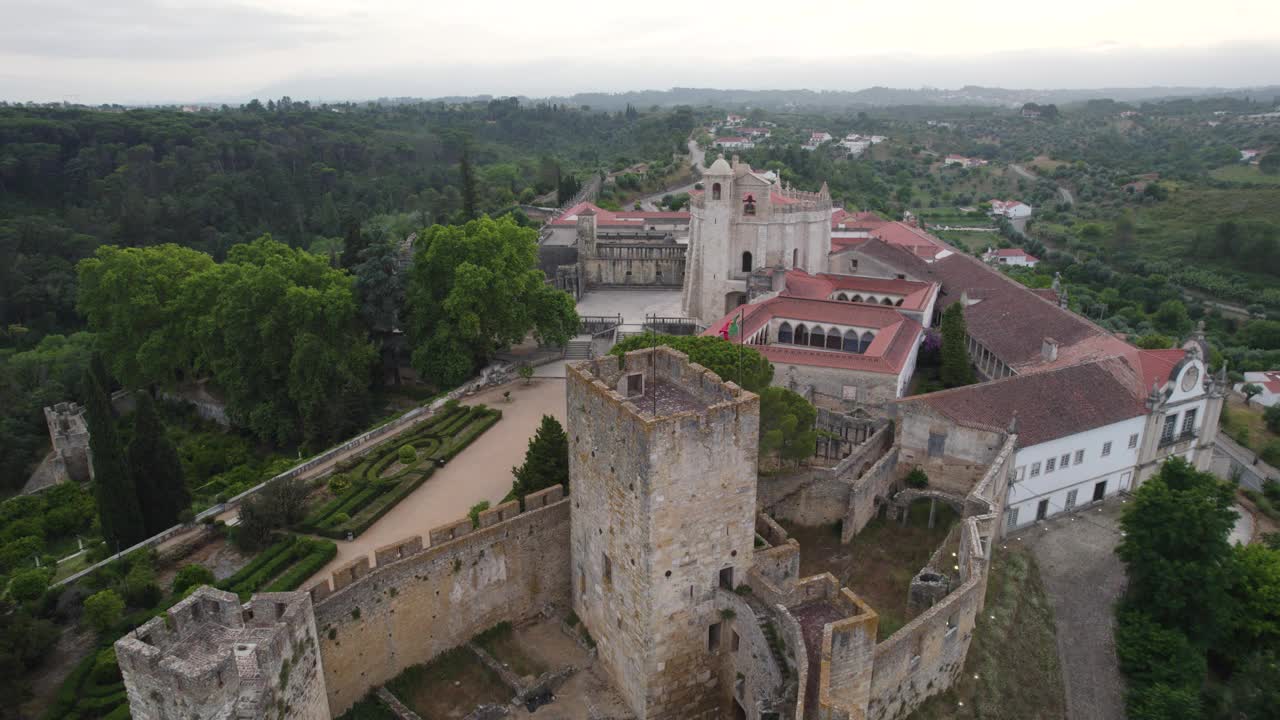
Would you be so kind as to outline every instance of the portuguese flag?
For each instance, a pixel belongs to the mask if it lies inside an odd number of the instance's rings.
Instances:
[[[733,318],[721,328],[720,333],[722,339],[727,340],[732,336],[740,333],[739,319],[741,318],[741,312],[739,315]]]

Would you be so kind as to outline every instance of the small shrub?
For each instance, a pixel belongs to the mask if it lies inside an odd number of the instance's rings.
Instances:
[[[175,576],[172,583],[171,592],[175,595],[182,595],[187,589],[204,585],[213,585],[216,579],[212,571],[205,567],[197,564],[190,564],[181,568]]]
[[[398,453],[398,458],[401,464],[407,465],[411,464],[417,460],[417,453],[415,449],[412,445],[407,444],[400,447]]]
[[[334,474],[329,480],[327,485],[330,492],[335,496],[343,496],[351,487],[351,480],[344,474]]]
[[[9,583],[9,594],[13,599],[24,603],[33,601],[41,597],[49,587],[51,572],[45,568],[31,568],[17,571]]]
[[[120,682],[122,678],[118,664],[114,647],[108,647],[99,652],[96,657],[90,675],[91,681],[100,686]]]
[[[84,600],[84,616],[87,623],[100,634],[106,634],[120,620],[124,607],[124,602],[113,590],[107,589],[90,596]]]
[[[490,507],[490,503],[486,500],[476,504],[471,507],[468,514],[472,522],[473,528],[479,528],[479,514],[484,511],[488,510]]]
[[[1274,466],[1280,465],[1280,440],[1273,440],[1266,445],[1259,454],[1263,461]]]
[[[921,489],[928,487],[928,476],[922,468],[916,467],[906,477],[906,483],[910,488]]]

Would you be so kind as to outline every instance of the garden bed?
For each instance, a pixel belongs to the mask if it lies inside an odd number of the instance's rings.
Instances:
[[[349,482],[349,486],[310,513],[298,526],[299,531],[340,539],[358,536],[428,479],[439,465],[445,464],[501,418],[501,412],[481,405],[470,407],[455,405],[446,409],[393,440],[379,444],[353,463],[340,465],[337,469]],[[414,450],[402,457],[406,446]]]
[[[336,554],[336,546],[333,542],[290,535],[268,548],[230,577],[218,583],[220,589],[236,593],[243,601],[256,592],[278,592],[296,590],[312,575],[330,561]]]

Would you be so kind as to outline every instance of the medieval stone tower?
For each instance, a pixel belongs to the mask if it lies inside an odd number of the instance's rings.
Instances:
[[[759,399],[666,347],[571,364],[567,372],[568,433],[570,438],[572,599],[574,610],[587,627],[617,688],[638,718],[719,718],[720,707],[716,657],[721,619],[713,599],[719,588],[732,589],[745,578],[753,555]]]
[[[155,617],[114,644],[129,700],[129,712],[134,720],[247,720],[271,717],[298,720],[327,720],[330,716],[311,599],[305,592],[259,593],[243,606],[235,594],[204,586],[168,610],[165,617]]]
[[[748,282],[753,271],[762,268],[801,268],[811,273],[826,272],[826,259],[831,247],[831,200],[825,183],[817,194],[778,186],[752,170],[750,166],[735,159],[732,165],[720,156],[702,177],[704,190],[691,201],[689,249],[681,305],[686,315],[708,325],[748,300]]]

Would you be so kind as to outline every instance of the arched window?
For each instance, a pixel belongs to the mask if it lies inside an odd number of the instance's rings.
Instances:
[[[778,342],[781,343],[790,344],[793,339],[793,332],[789,323],[784,322],[779,326],[778,333]]]
[[[890,298],[886,297],[881,300],[881,304],[887,306],[892,306],[893,304],[892,300]]]
[[[899,299],[894,303],[895,305],[896,306],[902,306],[904,301],[904,299]]]
[[[712,200],[721,200],[721,186],[718,182],[712,184]]]
[[[827,334],[825,349],[838,350],[841,348],[841,336],[839,330],[834,328]]]
[[[756,204],[754,198],[750,193],[744,199],[744,207],[743,209],[744,215],[756,215]]]
[[[842,292],[843,293],[839,293],[836,299],[840,301],[848,301],[848,297],[847,294]]]
[[[742,253],[742,272],[748,273],[752,271],[752,255],[749,251]]]
[[[852,302],[860,303],[864,301],[860,294],[856,294],[852,296],[851,301]]]
[[[873,304],[877,303],[877,299],[875,296],[869,295],[862,301],[864,302]]]
[[[874,338],[874,334],[868,330],[860,337],[859,347],[857,352],[861,353],[865,353],[872,342]]]
[[[821,348],[825,346],[825,334],[823,328],[820,326],[815,326],[810,332],[808,346]]]
[[[847,352],[857,353],[859,348],[858,336],[856,332],[852,330],[846,330],[843,337],[843,342],[842,349]]]
[[[799,266],[799,252],[798,248],[793,249],[793,267],[798,268]]]
[[[798,324],[794,334],[793,343],[797,345],[808,345],[808,332],[806,326],[803,324]]]

